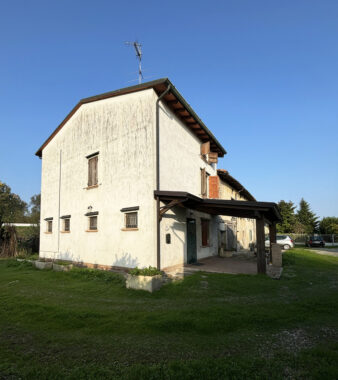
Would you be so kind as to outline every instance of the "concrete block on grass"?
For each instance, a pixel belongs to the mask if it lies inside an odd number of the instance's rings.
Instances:
[[[136,276],[128,274],[127,273],[126,280],[126,287],[132,289],[140,290],[144,290],[149,292],[153,292],[159,289],[163,284],[163,277],[162,275],[150,276]]]
[[[53,263],[48,261],[49,262],[42,261],[38,261],[38,260],[34,262],[35,267],[38,269],[52,269],[53,265]]]
[[[65,265],[53,263],[53,270],[56,271],[68,271],[72,269],[74,265],[70,264]]]
[[[278,244],[274,243],[271,244],[272,262],[273,266],[278,267],[282,267],[282,253],[281,248]]]

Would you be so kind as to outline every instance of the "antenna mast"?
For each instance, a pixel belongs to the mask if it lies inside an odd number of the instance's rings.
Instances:
[[[130,41],[124,43],[129,46],[134,46],[134,48],[136,52],[136,56],[138,60],[139,64],[138,65],[138,77],[139,85],[142,81],[142,77],[143,78],[141,62],[142,58],[142,49],[141,51],[142,45],[136,41],[132,42],[128,42]]]

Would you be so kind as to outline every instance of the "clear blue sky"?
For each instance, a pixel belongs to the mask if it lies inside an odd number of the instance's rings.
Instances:
[[[280,0],[166,1],[33,1],[12,1],[0,1],[0,180],[5,182],[27,202],[33,194],[40,193],[40,175],[41,161],[33,154],[81,98],[135,84],[137,64],[133,51],[124,45],[124,41],[137,38],[143,43],[145,76],[149,80],[168,76],[229,153],[219,163],[247,187],[258,200],[275,201],[282,199],[298,202],[302,196],[309,202],[316,213],[321,216],[338,215],[338,0]]]

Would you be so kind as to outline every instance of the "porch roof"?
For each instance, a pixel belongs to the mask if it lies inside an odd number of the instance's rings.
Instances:
[[[217,199],[201,198],[187,192],[177,191],[155,191],[154,192],[155,197],[159,197],[162,202],[170,202],[175,201],[176,205],[180,204],[187,208],[215,215],[224,215],[245,218],[249,218],[253,219],[264,218],[268,224],[281,222],[282,218],[276,203],[270,202],[247,201],[231,200]]]

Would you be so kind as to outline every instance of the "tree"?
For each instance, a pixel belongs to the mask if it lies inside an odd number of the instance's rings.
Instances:
[[[294,229],[296,221],[295,211],[294,211],[296,207],[293,203],[292,201],[287,202],[283,200],[281,200],[278,204],[278,205],[282,218],[283,219],[281,223],[277,224],[277,232],[280,233],[290,233],[294,232]]]
[[[5,232],[4,223],[22,222],[24,220],[27,209],[27,205],[18,195],[11,192],[11,188],[3,182],[0,182],[0,246],[5,237],[6,239]]]
[[[338,234],[338,217],[325,217],[320,221],[319,226],[320,233],[325,234]]]
[[[10,187],[4,183],[0,181],[0,229],[2,228],[4,223],[22,222],[25,218],[25,214],[27,211],[27,204],[16,194],[12,193]]]
[[[311,211],[309,203],[307,202],[302,198],[299,205],[299,209],[296,215],[298,223],[299,222],[303,227],[304,225],[304,232],[308,234],[313,234],[311,233],[315,232],[318,227],[318,217]]]
[[[36,194],[31,197],[30,204],[30,214],[29,218],[32,223],[38,224],[40,221],[40,208],[41,198],[40,194]]]

